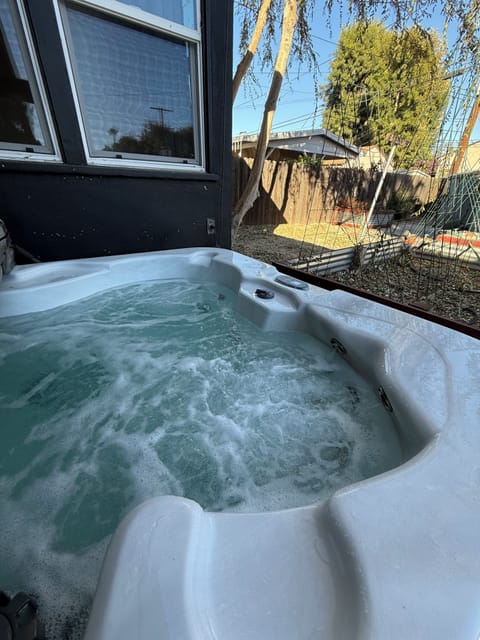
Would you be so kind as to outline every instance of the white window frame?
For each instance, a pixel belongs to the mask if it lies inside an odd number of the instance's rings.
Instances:
[[[22,0],[10,0],[8,4],[13,5],[13,21],[17,29],[17,35],[20,47],[25,57],[25,64],[27,72],[27,77],[34,100],[34,104],[38,113],[39,120],[42,126],[42,133],[47,136],[46,145],[26,145],[1,141],[0,158],[4,159],[54,163],[61,163],[62,159],[49,104],[31,34]],[[31,147],[38,146],[38,150],[32,152],[17,148],[20,146]],[[47,150],[50,146],[52,151]],[[18,12],[15,14],[15,7]]]
[[[138,154],[122,153],[122,158],[94,155],[90,151],[86,121],[74,68],[75,64],[72,45],[69,46],[68,21],[65,0],[54,0],[54,6],[68,73],[72,91],[84,149],[88,164],[96,166],[165,170],[205,172],[205,146],[204,131],[202,47],[200,24],[200,0],[195,0],[197,29],[193,29],[144,11],[137,7],[114,0],[68,0],[71,4],[92,9],[106,16],[120,18],[125,25],[147,27],[149,31],[176,37],[194,46],[195,50],[191,64],[194,142],[196,153],[195,160],[180,159],[173,161],[167,156],[153,156],[149,159]]]

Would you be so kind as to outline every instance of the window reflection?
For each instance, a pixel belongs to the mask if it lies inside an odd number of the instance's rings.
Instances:
[[[16,25],[14,21],[13,8],[7,0],[0,0],[0,140],[4,143],[3,147],[19,148],[25,149],[27,145],[38,148],[47,146],[46,136],[42,131],[38,110],[32,91],[33,86],[31,74],[27,73],[25,45],[20,42]]]
[[[178,23],[196,30],[196,21],[195,0],[122,0],[126,3],[140,8],[147,12]]]
[[[91,154],[105,157],[123,153],[186,159],[195,159],[193,103],[191,87],[191,56],[190,45],[183,41],[138,29],[69,5],[67,12],[81,102],[87,127]]]

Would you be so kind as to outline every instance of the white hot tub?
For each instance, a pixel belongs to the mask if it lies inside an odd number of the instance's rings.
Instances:
[[[327,291],[281,277],[273,267],[223,249],[190,249],[17,267],[0,282],[1,424],[0,482],[3,534],[0,543],[0,588],[32,590],[48,612],[46,623],[53,638],[69,628],[73,637],[80,637],[88,614],[87,640],[207,640],[337,640],[474,639],[480,634],[480,500],[480,347],[478,340],[342,291]],[[182,346],[194,341],[186,327],[195,331],[197,347],[185,355]],[[159,336],[167,326],[172,342],[163,350]],[[82,397],[89,392],[96,401],[92,409],[85,406]],[[77,360],[78,343],[86,347],[86,360]],[[119,325],[128,332],[112,347]],[[148,395],[140,399],[134,380]],[[195,412],[204,404],[207,417]],[[153,308],[143,302],[153,294]],[[192,431],[180,437],[183,425]],[[141,360],[128,360],[133,351]]]

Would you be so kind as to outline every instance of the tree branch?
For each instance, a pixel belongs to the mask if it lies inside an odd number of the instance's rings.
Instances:
[[[284,0],[284,6],[281,36],[270,89],[266,100],[262,122],[258,138],[255,156],[251,172],[246,186],[233,211],[232,226],[232,236],[233,238],[242,220],[259,195],[259,186],[275,112],[292,45],[293,37],[297,19],[297,0]]]
[[[241,83],[249,68],[252,60],[257,50],[262,35],[264,31],[272,0],[263,0],[259,9],[255,26],[251,39],[246,52],[238,65],[233,79],[232,98],[232,103],[234,103]]]

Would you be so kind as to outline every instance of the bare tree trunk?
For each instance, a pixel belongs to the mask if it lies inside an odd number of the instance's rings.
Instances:
[[[462,136],[454,161],[450,170],[450,175],[457,174],[463,162],[470,139],[473,130],[480,113],[480,83],[477,89],[475,100],[464,130]]]
[[[246,52],[242,59],[238,65],[233,80],[233,90],[232,103],[235,101],[240,85],[248,70],[252,60],[256,52],[265,27],[272,0],[262,0],[261,6],[260,6],[254,30]]]
[[[297,19],[297,0],[284,0],[284,7],[282,25],[282,32],[269,93],[265,104],[262,122],[258,138],[255,156],[251,172],[246,186],[239,200],[234,207],[232,221],[232,237],[233,239],[240,224],[246,214],[253,205],[259,194],[259,186],[271,131],[272,124],[281,87],[286,70],[293,39],[293,35]]]

